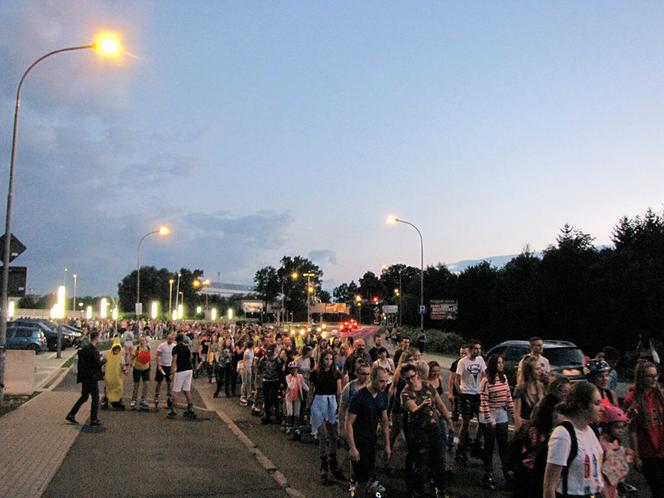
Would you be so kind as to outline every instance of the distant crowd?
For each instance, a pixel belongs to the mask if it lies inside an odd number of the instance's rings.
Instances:
[[[143,410],[159,403],[164,386],[169,417],[176,417],[180,399],[183,403],[182,416],[195,418],[191,393],[192,384],[197,377],[216,384],[214,397],[235,397],[265,424],[279,424],[289,440],[314,439],[319,447],[321,483],[348,479],[351,496],[386,496],[375,465],[379,458],[386,473],[394,471],[393,451],[405,452],[406,487],[410,496],[446,496],[448,476],[453,465],[464,468],[472,457],[484,463],[483,485],[488,489],[510,488],[514,497],[584,496],[589,497],[646,496],[624,481],[633,467],[642,473],[655,497],[664,487],[664,394],[658,382],[659,371],[658,358],[640,359],[635,367],[634,383],[622,401],[615,393],[616,371],[602,354],[586,363],[586,382],[572,382],[565,376],[552,374],[548,360],[542,355],[544,341],[534,336],[530,341],[530,353],[520,360],[516,385],[511,387],[504,373],[504,359],[497,354],[484,359],[479,341],[469,341],[451,367],[445,383],[439,363],[424,361],[420,350],[404,337],[392,355],[380,336],[373,337],[370,349],[362,338],[335,335],[325,329],[288,329],[270,326],[156,322],[147,324],[126,322],[117,330],[108,322],[78,324],[87,331],[88,341],[79,353],[78,374],[83,394],[66,418],[74,424],[79,407],[92,396],[91,426],[98,425],[99,380],[105,381],[101,408],[124,410],[124,381],[130,374],[134,385],[128,409]],[[338,451],[347,451],[352,463],[351,476],[345,476],[339,464]],[[101,338],[113,340],[111,348],[102,354],[95,349]],[[163,340],[154,350],[150,346],[150,339]],[[497,449],[500,474],[496,473],[494,453]]]

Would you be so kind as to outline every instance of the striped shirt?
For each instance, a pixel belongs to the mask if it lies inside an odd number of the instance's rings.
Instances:
[[[513,401],[507,379],[502,383],[497,376],[494,384],[490,384],[486,377],[481,380],[480,387],[480,406],[481,420],[487,423],[495,423],[493,412],[502,409],[513,415],[514,411]]]

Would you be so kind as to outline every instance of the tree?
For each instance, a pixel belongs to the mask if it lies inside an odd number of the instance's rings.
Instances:
[[[158,269],[153,266],[143,266],[141,270],[141,303],[148,303],[158,301],[162,311],[167,309],[169,301],[170,279],[178,280],[177,272],[173,273],[165,268]],[[192,309],[201,302],[200,293],[193,287],[193,281],[203,276],[203,271],[199,269],[192,271],[182,267],[179,271],[180,275],[179,290],[184,298],[179,300],[188,309]],[[133,312],[136,299],[136,287],[137,273],[136,269],[122,279],[118,286],[119,308],[126,312]],[[175,294],[178,290],[174,283],[172,299],[173,304],[178,300]],[[149,311],[145,304],[143,308],[144,314]]]
[[[373,296],[377,296],[382,298],[385,294],[385,292],[382,284],[378,277],[372,272],[368,270],[359,280],[360,286],[359,291],[363,298],[371,300]]]
[[[254,276],[255,288],[258,298],[266,302],[271,302],[275,301],[277,296],[280,292],[280,286],[279,277],[275,268],[271,266],[267,266],[258,270]]]

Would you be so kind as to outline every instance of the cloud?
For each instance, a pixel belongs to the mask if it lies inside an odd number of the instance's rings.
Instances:
[[[92,208],[87,210],[73,212],[65,219],[58,219],[59,214],[55,212],[43,212],[29,229],[20,222],[13,231],[29,249],[15,264],[29,266],[29,286],[40,292],[51,292],[61,281],[64,267],[79,275],[79,295],[83,292],[95,294],[116,292],[119,280],[135,269],[137,242],[151,227],[159,226],[161,219],[148,213],[116,215],[112,212]],[[179,268],[202,269],[214,279],[218,270],[222,273],[224,281],[234,281],[238,283],[249,283],[257,267],[255,262],[272,260],[282,248],[292,219],[287,213],[260,212],[244,215],[235,215],[229,212],[205,213],[190,212],[172,220],[172,234],[163,238],[156,235],[145,240],[141,248],[141,265],[151,265],[175,270]]]
[[[333,250],[311,250],[308,255],[308,259],[319,265],[323,265],[328,264],[337,265],[336,254]]]

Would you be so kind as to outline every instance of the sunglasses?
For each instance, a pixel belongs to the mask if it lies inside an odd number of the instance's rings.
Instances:
[[[417,375],[418,374],[412,374],[414,375],[406,376],[405,378],[406,382],[412,382],[413,380]]]

